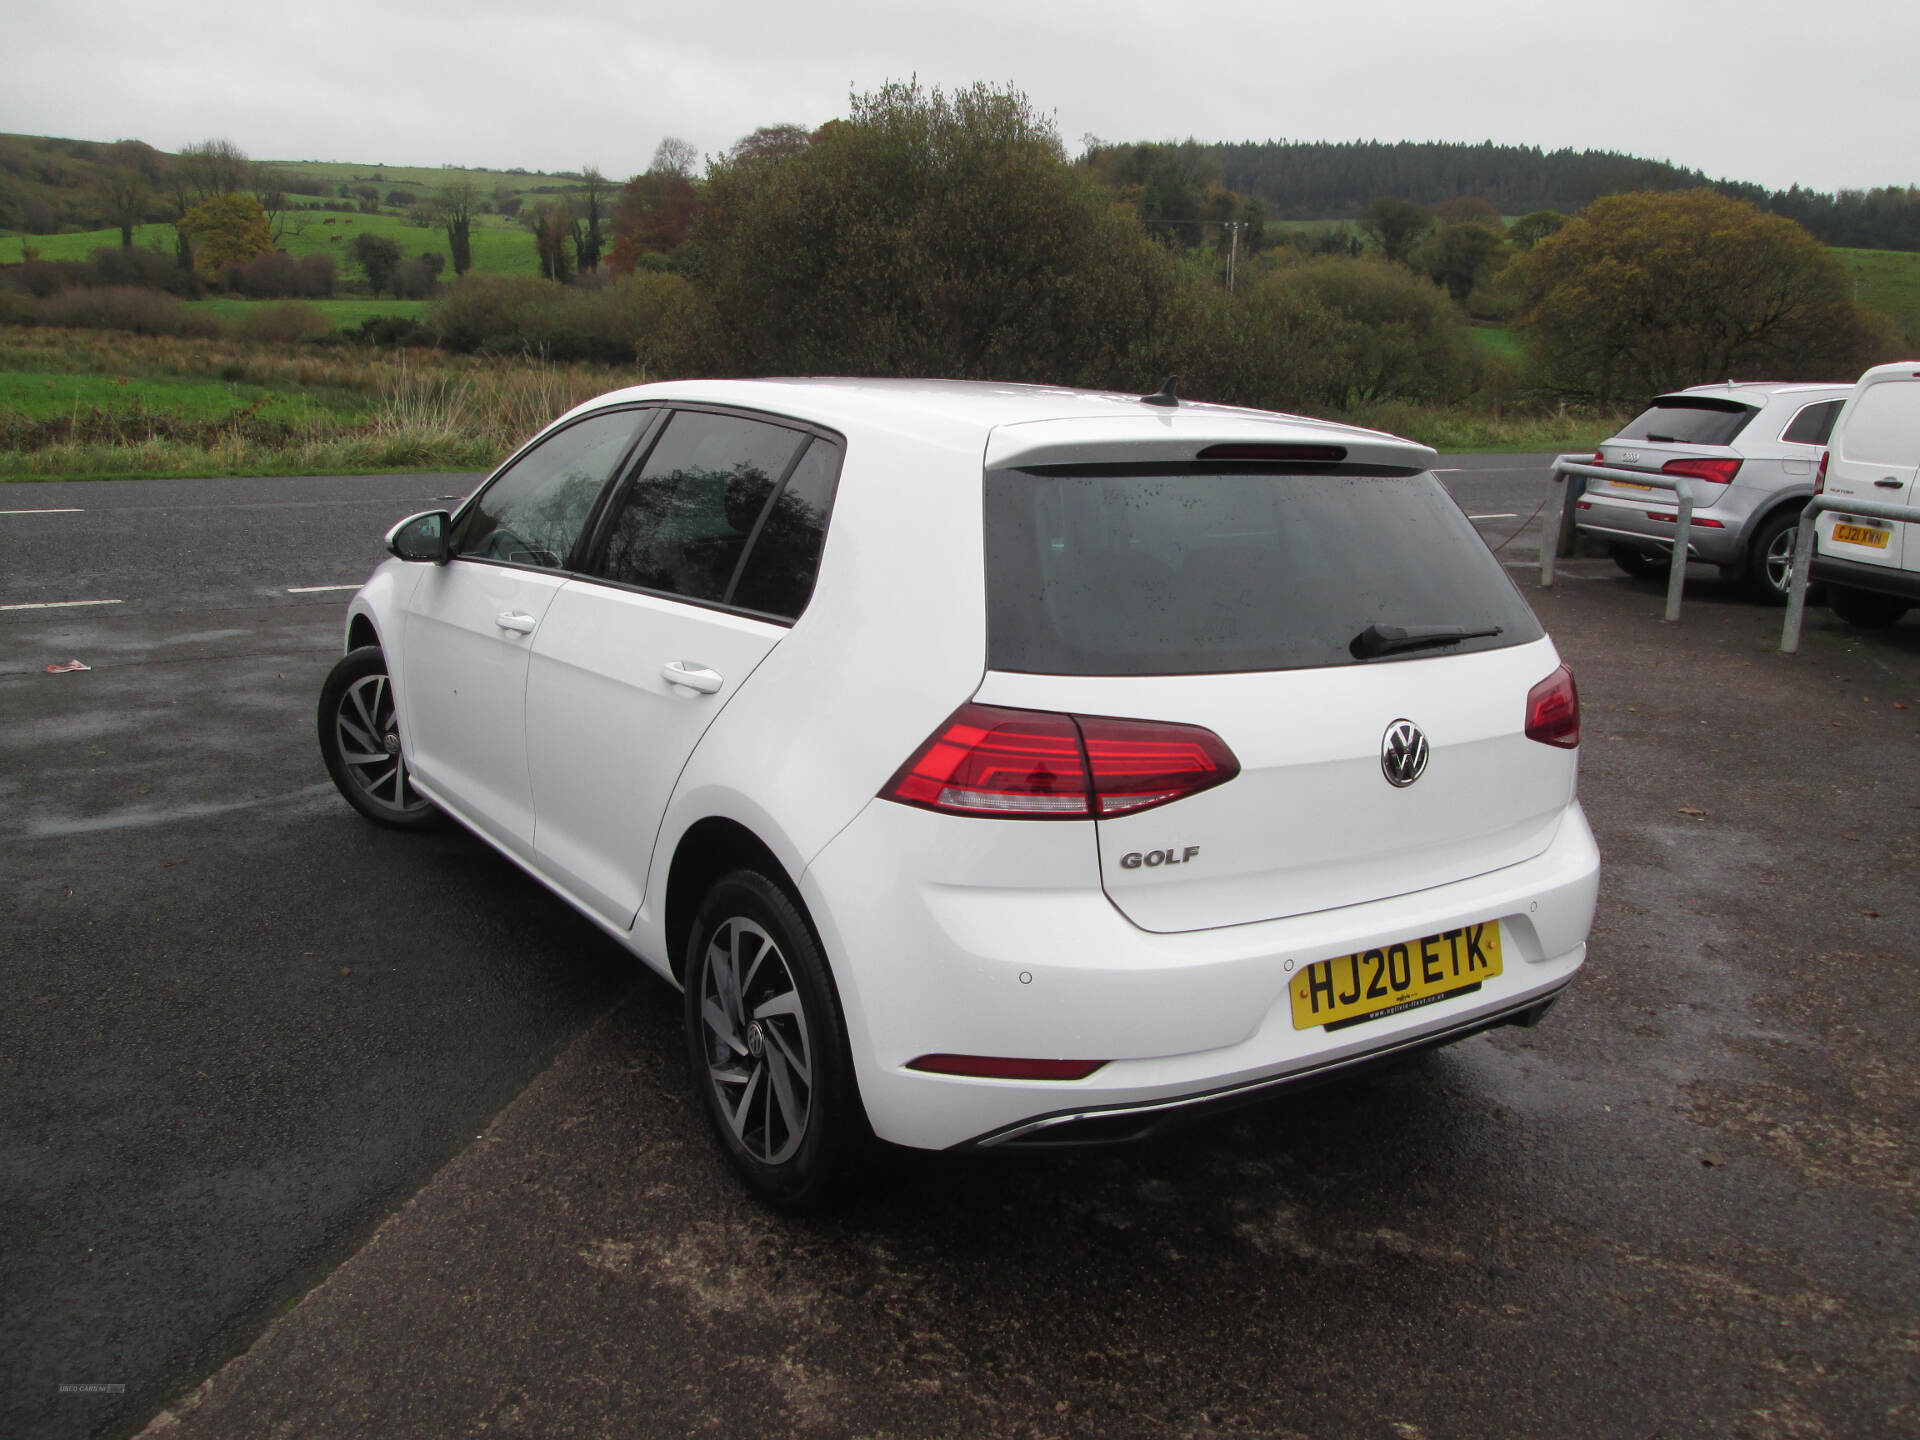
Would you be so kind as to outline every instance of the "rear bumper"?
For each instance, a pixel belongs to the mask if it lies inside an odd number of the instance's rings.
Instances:
[[[1920,571],[1871,564],[1816,554],[1811,561],[1810,580],[1920,602]]]
[[[1578,804],[1568,806],[1552,842],[1534,858],[1460,882],[1376,901],[1276,920],[1175,934],[1150,934],[1127,921],[1103,895],[1091,842],[1082,868],[1043,855],[1068,853],[1061,826],[959,820],[876,800],[820,854],[801,883],[838,982],[863,1101],[876,1134],[887,1141],[924,1148],[1073,1143],[1131,1138],[1199,1109],[1246,1102],[1283,1087],[1333,1079],[1362,1065],[1533,1016],[1564,988],[1583,962],[1597,890],[1598,854]],[[1287,988],[1300,966],[1496,918],[1502,925],[1505,971],[1477,991],[1337,1030],[1294,1028]],[[933,1053],[1108,1062],[1082,1081],[1015,1081],[934,1074],[907,1068],[912,1059]]]
[[[1678,504],[1668,492],[1652,491],[1647,497],[1634,499],[1589,490],[1580,496],[1574,520],[1577,529],[1609,544],[1627,543],[1650,554],[1671,555],[1676,524],[1674,520],[1655,520],[1647,511],[1674,514]],[[1754,506],[1739,504],[1734,498],[1736,486],[1714,506],[1696,510],[1694,518],[1719,521],[1718,528],[1689,525],[1688,558],[1729,566],[1745,559],[1746,528]]]
[[[1538,1024],[1559,998],[1560,989],[1552,993],[1440,1030],[1399,1040],[1378,1049],[1298,1070],[1188,1096],[1099,1107],[1076,1107],[1026,1120],[955,1148],[1070,1149],[1140,1141],[1176,1124],[1320,1085],[1350,1079],[1403,1061],[1416,1054],[1507,1025],[1532,1026]]]

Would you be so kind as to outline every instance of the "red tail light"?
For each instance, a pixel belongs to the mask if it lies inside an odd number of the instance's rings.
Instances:
[[[1718,484],[1729,484],[1741,467],[1742,461],[1737,457],[1707,458],[1679,458],[1662,465],[1662,473],[1697,478]]]
[[[1201,726],[997,708],[970,703],[962,706],[896,773],[880,794],[885,798],[946,813],[1011,818],[1087,819],[1136,812],[1191,795],[1228,781],[1239,773],[1238,761],[1220,738]]]
[[[1823,450],[1817,467],[1813,493],[1817,495],[1823,493],[1830,459],[1830,451]]]
[[[1525,731],[1527,738],[1562,748],[1576,748],[1580,742],[1580,719],[1577,689],[1571,668],[1563,666],[1531,689],[1527,697]]]

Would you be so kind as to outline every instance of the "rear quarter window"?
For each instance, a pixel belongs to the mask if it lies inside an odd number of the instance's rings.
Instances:
[[[1825,445],[1845,400],[1836,399],[1809,404],[1800,410],[1782,433],[1781,438],[1784,442],[1812,445]]]
[[[1453,626],[1501,633],[1407,654],[1412,659],[1527,643],[1543,634],[1536,618],[1464,515],[1432,475],[1293,474],[1165,465],[994,471],[985,477],[989,666],[996,670],[1067,675],[1189,674],[1292,669],[1362,663],[1349,647],[1368,626]]]
[[[1615,439],[1712,445],[1729,445],[1757,412],[1756,408],[1736,402],[1702,397],[1662,397],[1620,431]]]

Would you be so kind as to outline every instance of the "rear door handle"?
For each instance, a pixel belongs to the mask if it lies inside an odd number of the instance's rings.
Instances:
[[[503,612],[496,616],[496,626],[502,630],[528,636],[535,630],[537,622],[531,615],[519,612]]]
[[[714,694],[724,686],[724,679],[719,673],[696,662],[668,661],[662,667],[662,677],[677,688],[700,694]]]
[[[1876,488],[1889,489],[1899,489],[1904,488],[1904,482],[1893,477],[1887,477],[1874,482]]]

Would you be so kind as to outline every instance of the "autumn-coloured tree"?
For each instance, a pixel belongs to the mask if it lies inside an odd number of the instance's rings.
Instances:
[[[1838,261],[1799,224],[1705,189],[1684,192],[1627,194],[1601,198],[1514,262],[1524,297],[1523,321],[1552,381],[1565,391],[1595,396],[1602,404],[1736,375],[1774,379],[1832,379],[1853,376],[1896,343],[1887,326],[1854,303]]]
[[[692,183],[681,174],[651,170],[630,180],[622,190],[613,215],[613,248],[607,264],[618,275],[632,274],[644,254],[670,254],[683,243],[700,209],[700,195]]]
[[[175,223],[178,232],[190,248],[196,273],[204,279],[216,279],[228,265],[242,264],[274,249],[272,234],[264,209],[253,196],[233,193],[218,194],[189,208]]]
[[[572,212],[566,204],[542,201],[522,213],[522,220],[533,233],[542,278],[563,283],[573,277],[573,263],[567,249],[573,222]]]

